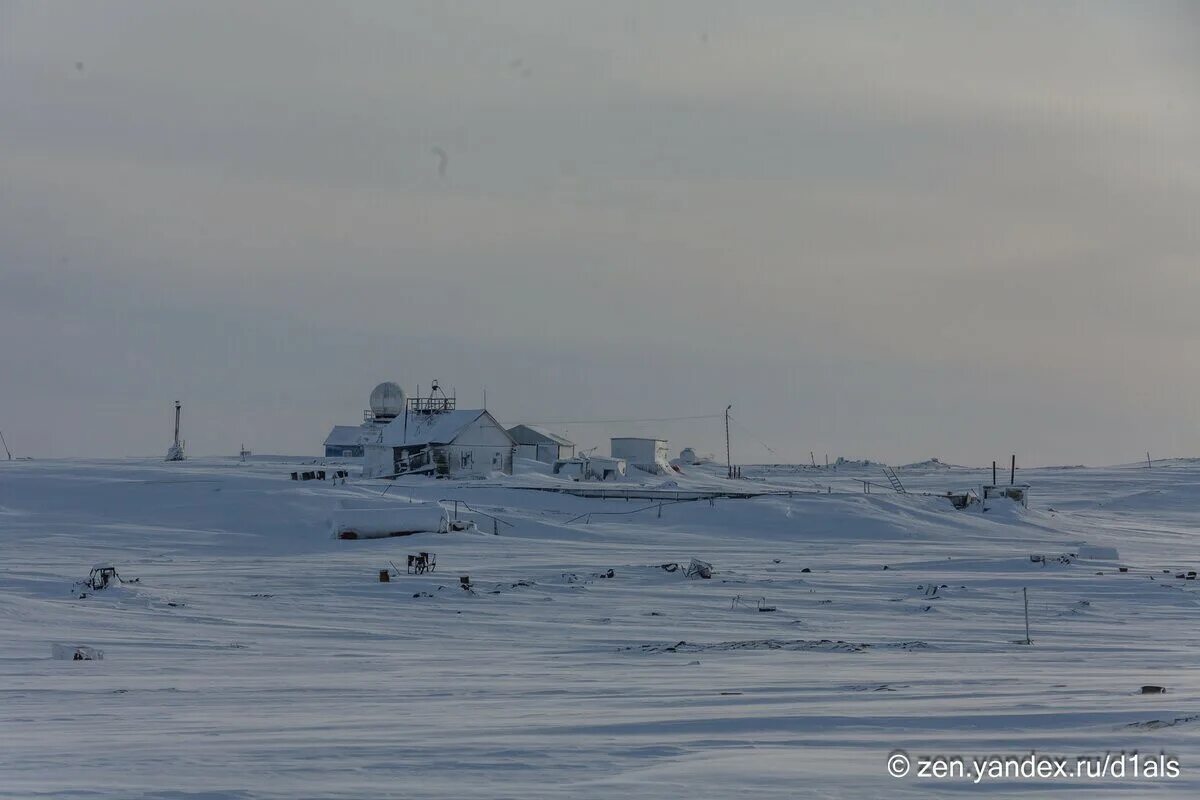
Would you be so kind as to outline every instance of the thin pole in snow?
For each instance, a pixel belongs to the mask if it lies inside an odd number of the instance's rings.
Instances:
[[[993,468],[993,486],[997,486],[997,465],[996,461],[993,461],[992,470]]]
[[[732,406],[730,403],[725,410],[725,432],[727,455],[727,477],[731,479],[733,476],[733,471],[731,459],[730,437],[729,428],[729,413]]]
[[[1152,464],[1149,451],[1148,450],[1146,454],[1147,456],[1147,463],[1148,469],[1152,469]]]
[[[1027,645],[1032,644],[1030,636],[1029,619],[1029,606],[1028,601],[1027,588],[1023,586],[1024,608],[1025,620],[1026,638],[1024,643]]]
[[[1015,485],[1015,454],[1013,454],[1011,458],[1012,459],[1011,464],[1010,485]]]
[[[7,446],[6,439],[5,441],[2,432],[0,432],[0,444],[2,442],[7,455],[7,460],[12,461],[12,455]]]

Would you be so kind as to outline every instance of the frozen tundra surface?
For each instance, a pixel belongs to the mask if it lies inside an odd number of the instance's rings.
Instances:
[[[543,474],[484,481],[291,481],[295,459],[211,459],[169,464],[147,460],[0,462],[0,798],[383,798],[1047,796],[1197,796],[1200,792],[1200,583],[1185,576],[1200,567],[1200,462],[1178,461],[1137,468],[1021,470],[1019,481],[1033,485],[1028,511],[1006,501],[988,511],[957,511],[937,493],[990,481],[990,471],[901,469],[908,495],[864,488],[858,479],[887,483],[878,470],[747,469],[742,482],[696,467],[664,488],[728,487],[783,492],[765,497],[681,503],[585,498],[527,488],[560,486]],[[919,757],[1047,754],[1066,757],[1164,753],[1180,760],[1178,777],[941,778],[888,775],[887,756],[898,749]],[[329,522],[339,508],[377,509],[441,500],[478,524],[478,530],[355,541],[334,541]],[[72,588],[96,564],[113,564],[126,583],[99,592]],[[714,565],[712,580],[689,580],[660,566],[697,557]],[[408,575],[407,554],[436,552],[436,573]],[[1119,560],[1074,558],[1083,545],[1117,548]],[[102,661],[64,658],[77,646],[104,653]],[[1028,589],[1032,645],[1025,640],[1022,588]],[[395,562],[401,573],[382,583],[378,572]]]

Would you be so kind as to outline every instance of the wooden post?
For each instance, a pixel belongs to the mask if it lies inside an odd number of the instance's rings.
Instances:
[[[1015,485],[1015,454],[1013,454],[1011,464],[1010,485]]]
[[[1024,607],[1025,621],[1026,637],[1025,644],[1029,645],[1031,643],[1029,624],[1028,601],[1027,588],[1023,586]]]
[[[1147,451],[1147,461],[1148,469],[1152,469],[1152,464],[1149,451]]]
[[[997,465],[996,461],[993,461],[992,470],[993,468],[993,486],[997,485]]]

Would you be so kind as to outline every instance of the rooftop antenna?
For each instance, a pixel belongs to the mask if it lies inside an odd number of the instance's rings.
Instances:
[[[0,441],[3,445],[7,455],[7,460],[12,461],[13,457],[10,450],[8,449],[7,444],[3,436],[2,430],[0,431]]]
[[[181,405],[180,401],[176,400],[174,404],[175,413],[174,432],[174,440],[172,445],[167,451],[166,461],[181,461],[185,460],[184,451],[184,444],[180,438],[180,427]]]

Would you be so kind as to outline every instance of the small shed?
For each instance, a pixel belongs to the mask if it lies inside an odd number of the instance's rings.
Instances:
[[[610,440],[611,454],[613,458],[623,459],[630,465],[651,473],[659,473],[670,472],[668,442],[664,439],[635,437],[615,437]]]
[[[575,444],[564,437],[537,426],[521,424],[508,429],[508,433],[517,444],[516,456],[552,464],[559,460],[573,458],[575,451]]]
[[[365,477],[381,477],[412,473],[421,473],[439,476],[487,475],[490,471],[511,474],[515,442],[505,429],[485,409],[415,412],[411,409],[384,427],[379,442],[366,445],[364,471]]]

